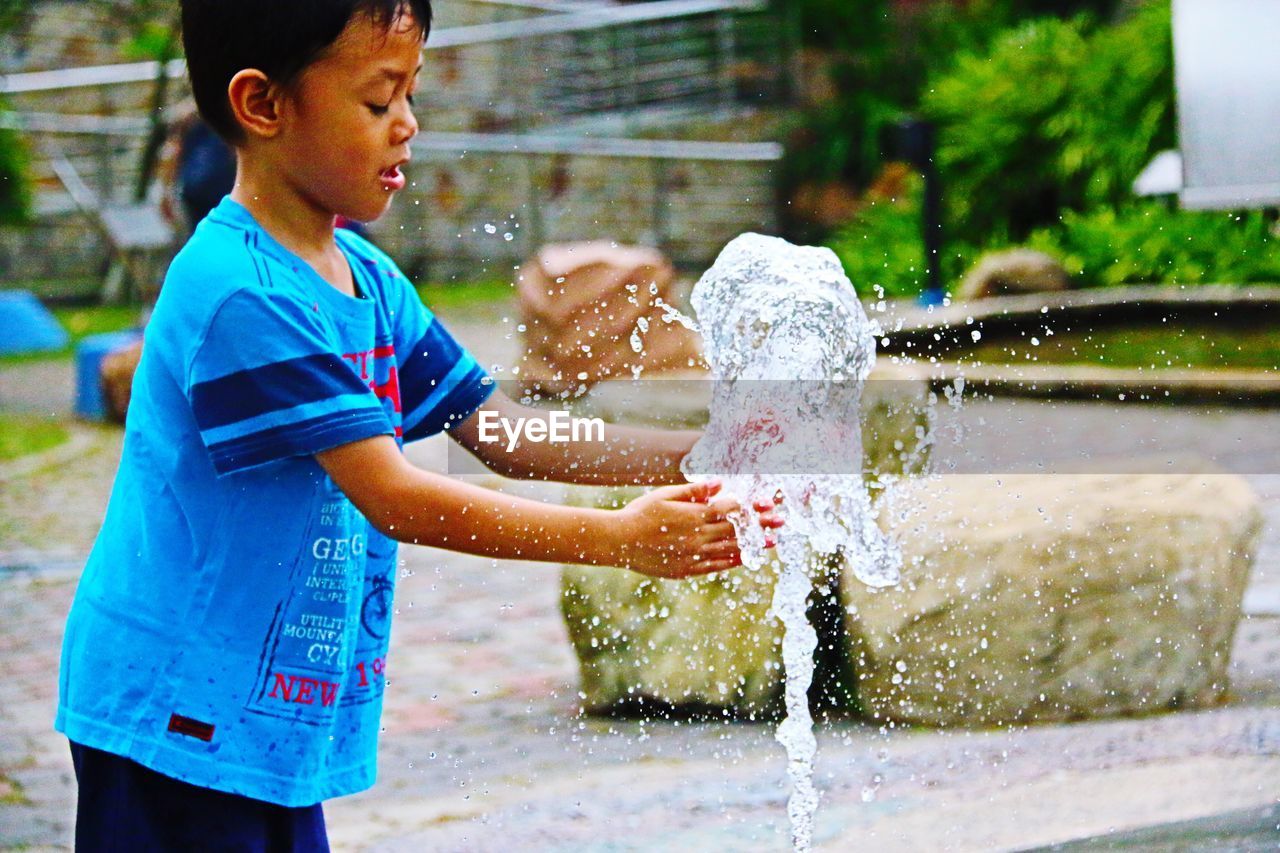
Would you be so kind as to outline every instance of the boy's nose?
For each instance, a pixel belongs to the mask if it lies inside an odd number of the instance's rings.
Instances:
[[[396,125],[397,140],[395,140],[396,144],[401,144],[410,140],[419,133],[419,125],[411,106],[406,105],[401,119]]]

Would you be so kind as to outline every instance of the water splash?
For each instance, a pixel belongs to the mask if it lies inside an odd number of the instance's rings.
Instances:
[[[781,565],[770,612],[784,624],[783,657],[786,675],[786,716],[775,735],[786,749],[792,791],[788,804],[794,849],[808,850],[819,796],[811,778],[816,747],[807,696],[813,673],[817,636],[806,615],[808,595],[840,555],[862,582],[876,587],[897,583],[902,555],[879,529],[861,476],[862,452],[858,414],[863,384],[874,365],[877,328],[867,317],[835,255],[828,249],[796,246],[777,238],[746,233],[729,243],[695,287],[692,299],[715,383],[708,429],[683,464],[687,476],[717,476],[745,508],[734,521],[745,565],[759,570],[766,562],[764,536],[750,504],[781,492],[787,525],[779,532],[777,549]]]
[[[667,324],[677,322],[689,330],[696,332],[700,332],[700,328],[696,322],[677,308],[669,304],[659,296],[655,296],[653,302],[654,305],[663,311],[662,321]]]

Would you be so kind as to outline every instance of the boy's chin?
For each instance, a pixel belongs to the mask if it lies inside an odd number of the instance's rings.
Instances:
[[[359,208],[353,207],[339,211],[338,215],[347,220],[365,224],[373,222],[380,218],[389,210],[392,199],[388,198],[383,204],[375,206],[371,205],[364,205]]]

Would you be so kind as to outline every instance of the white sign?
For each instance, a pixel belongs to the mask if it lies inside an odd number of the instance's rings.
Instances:
[[[1173,29],[1180,144],[1184,175],[1181,199],[1184,207],[1203,209],[1255,208],[1280,204],[1280,0],[1173,0]]]

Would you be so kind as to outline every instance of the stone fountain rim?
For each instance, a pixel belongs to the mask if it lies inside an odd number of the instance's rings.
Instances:
[[[1201,403],[1254,407],[1280,407],[1280,374],[1266,370],[1218,368],[1178,369],[1145,369],[1082,365],[970,365],[942,358],[936,363],[919,362],[895,365],[895,372],[928,380],[936,390],[953,385],[962,376],[966,385],[980,392],[1004,396],[1122,402]],[[889,339],[919,338],[931,332],[972,330],[1009,325],[1055,315],[1086,316],[1139,306],[1165,307],[1169,309],[1280,308],[1280,285],[1260,284],[1240,285],[1216,284],[1183,286],[1141,285],[996,297],[925,307],[903,301],[886,304],[885,311],[874,313]],[[888,360],[883,350],[879,359]]]

